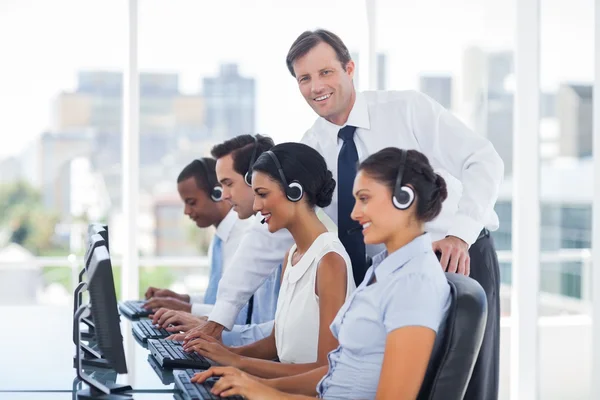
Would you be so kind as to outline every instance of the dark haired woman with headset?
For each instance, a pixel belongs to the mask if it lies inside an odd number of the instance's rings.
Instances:
[[[253,165],[251,182],[255,195],[253,211],[260,213],[270,232],[287,229],[295,241],[283,260],[283,273],[275,317],[274,329],[270,336],[253,344],[236,348],[226,348],[212,338],[205,336],[185,344],[185,349],[194,351],[222,365],[235,366],[255,376],[266,378],[275,378],[299,374],[327,364],[327,354],[338,346],[338,342],[334,337],[329,327],[341,307],[355,288],[350,259],[336,233],[328,231],[316,214],[315,207],[327,207],[331,202],[336,184],[322,156],[311,147],[298,143],[283,143],[262,154]]]
[[[331,325],[331,329],[340,346],[328,355],[329,366],[324,366],[303,374],[279,379],[259,380],[234,368],[216,367],[195,376],[192,381],[201,382],[212,376],[222,376],[213,386],[213,393],[224,396],[241,395],[248,399],[300,399],[305,395],[331,399],[416,399],[431,357],[437,352],[442,341],[441,335],[450,304],[450,288],[433,250],[431,237],[424,231],[424,224],[437,216],[447,195],[445,180],[435,173],[424,155],[416,151],[387,148],[369,156],[359,167],[353,190],[356,201],[351,217],[362,225],[365,244],[385,244],[386,250],[374,258],[364,280],[345,303]]]

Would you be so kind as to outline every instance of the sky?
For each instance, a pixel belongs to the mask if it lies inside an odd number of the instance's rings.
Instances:
[[[242,75],[255,77],[257,81],[257,131],[271,136],[277,141],[298,140],[315,119],[315,115],[301,97],[295,82],[286,69],[285,56],[292,42],[303,30],[321,27],[337,32],[352,51],[359,52],[366,47],[366,17],[364,0],[306,0],[299,2],[268,0],[222,0],[215,2],[191,0],[139,0],[139,64],[142,71],[180,73],[181,91],[188,93],[199,92],[202,76],[217,74],[220,62],[239,62]],[[53,100],[61,92],[75,89],[77,70],[122,70],[126,56],[127,2],[122,0],[0,0],[0,157],[18,153],[40,133],[51,128]],[[463,52],[471,45],[488,49],[510,49],[514,47],[516,0],[377,0],[376,27],[377,51],[387,53],[389,60],[389,89],[417,89],[419,73],[439,73],[461,77]],[[593,77],[593,0],[541,0],[542,35],[541,52],[541,85],[551,90],[563,81],[591,81]]]

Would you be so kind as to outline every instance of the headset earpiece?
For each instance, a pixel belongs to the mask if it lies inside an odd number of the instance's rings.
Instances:
[[[301,200],[303,196],[303,188],[301,184],[296,180],[295,180],[288,184],[282,168],[280,163],[275,154],[271,151],[265,152],[269,155],[275,164],[279,174],[281,180],[284,187],[286,196],[289,200],[293,202],[297,202]]]
[[[211,200],[213,200],[215,202],[219,202],[222,200],[223,196],[223,191],[222,187],[218,186],[214,186],[211,192]]]
[[[298,181],[294,180],[286,187],[286,195],[289,200],[293,202],[296,202],[300,200],[303,196],[303,187]]]
[[[223,190],[221,186],[216,182],[212,180],[210,175],[208,166],[203,158],[199,158],[198,160],[202,165],[204,169],[205,175],[206,173],[207,183],[211,186],[210,193],[210,197],[212,201],[216,202],[220,202],[223,197]]]
[[[252,185],[252,168],[255,162],[257,150],[258,148],[258,139],[253,135],[254,142],[254,146],[249,165],[248,169],[245,175],[244,176],[244,180],[247,185],[250,186]]]
[[[407,157],[407,151],[402,149],[401,152],[401,160],[397,177],[393,195],[392,197],[392,201],[395,207],[400,210],[405,210],[409,208],[412,204],[414,202],[415,196],[414,190],[410,187],[402,184],[404,170]]]
[[[406,210],[411,206],[414,201],[414,191],[408,186],[402,186],[399,193],[394,195],[392,198],[393,203],[396,208],[400,210]]]

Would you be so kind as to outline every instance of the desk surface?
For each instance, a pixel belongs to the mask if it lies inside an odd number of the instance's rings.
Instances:
[[[72,339],[72,309],[62,306],[14,306],[0,308],[0,313],[5,326],[0,335],[0,399],[7,398],[39,398],[43,399],[68,398],[74,387],[76,374],[73,364],[75,349]],[[173,398],[173,377],[170,371],[158,371],[164,374],[160,377],[148,361],[149,351],[140,345],[133,337],[131,330],[131,322],[121,316],[121,326],[128,370],[127,374],[116,376],[116,382],[131,385],[134,390],[151,391],[156,396],[161,392],[160,397],[147,397],[147,392],[134,397],[144,399],[151,398]],[[1,393],[8,391],[66,391],[62,393],[24,393],[22,397],[18,397],[15,393]]]

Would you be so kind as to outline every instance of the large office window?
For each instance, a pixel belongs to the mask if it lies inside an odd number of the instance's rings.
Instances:
[[[585,323],[560,324],[560,319],[551,316],[561,315],[565,321],[576,321],[589,312],[591,294],[591,262],[588,250],[591,246],[592,168],[592,97],[594,58],[594,2],[590,0],[577,0],[566,3],[552,0],[541,0],[540,85],[540,223],[541,243],[539,313],[541,318],[548,317],[550,321],[556,321],[553,333],[548,327],[540,326],[540,398],[556,398],[567,393],[561,391],[564,384],[553,375],[559,371],[573,383],[568,398],[585,398],[589,396],[591,355],[586,337],[591,326]],[[554,337],[561,330],[560,347]],[[584,366],[583,371],[572,373],[578,366]]]
[[[121,71],[124,59],[125,14],[120,1],[82,2],[75,0],[33,0],[0,2],[0,52],[2,56],[0,79],[0,211],[0,304],[70,304],[72,297],[73,271],[81,267],[86,223],[92,220],[108,222],[112,214],[120,205],[107,189],[118,176],[110,175],[111,168],[119,162]]]
[[[541,2],[541,66],[540,70],[541,88],[540,152],[541,156],[540,174],[541,200],[541,250],[561,254],[555,259],[553,271],[545,271],[547,264],[542,262],[542,286],[546,275],[557,281],[575,280],[580,288],[590,285],[589,276],[585,282],[586,270],[591,267],[587,258],[569,256],[577,252],[560,251],[564,249],[587,249],[591,247],[592,156],[592,97],[593,75],[593,15],[590,11],[593,7],[593,1],[580,0],[566,4],[547,0]],[[558,288],[563,288],[552,292],[559,296],[574,296],[575,288],[561,283]],[[576,297],[581,298],[581,289]]]

